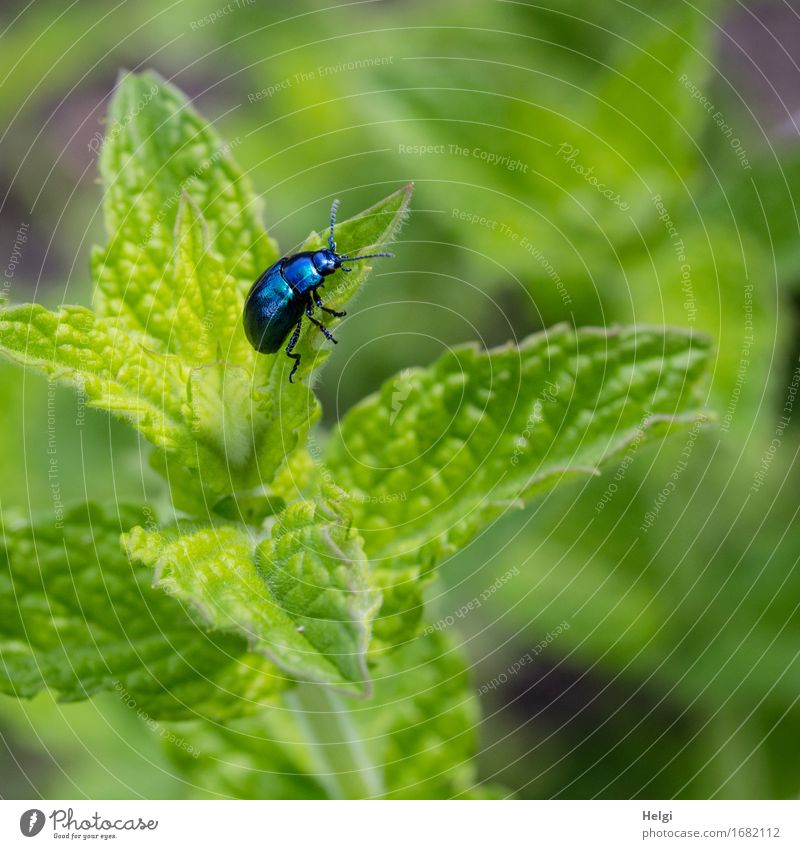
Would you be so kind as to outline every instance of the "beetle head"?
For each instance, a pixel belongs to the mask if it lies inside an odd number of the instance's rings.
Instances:
[[[341,255],[337,253],[334,232],[336,216],[340,202],[337,198],[332,205],[330,219],[330,228],[328,238],[329,249],[317,251],[314,255],[312,260],[318,273],[324,276],[328,275],[340,268],[346,272],[353,270],[343,265],[344,261],[353,261],[369,259],[376,257],[393,257],[391,253],[384,252],[355,256]]]
[[[322,249],[315,252],[312,256],[312,262],[316,270],[320,275],[325,276],[330,275],[341,266],[342,259],[333,251],[329,249]]]

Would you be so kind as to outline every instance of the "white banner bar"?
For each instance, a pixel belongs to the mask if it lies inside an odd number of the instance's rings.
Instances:
[[[295,847],[344,846],[395,849],[453,845],[489,849],[504,846],[543,847],[596,847],[671,846],[700,847],[747,846],[800,847],[800,801],[684,801],[670,802],[596,801],[374,802],[230,801],[0,801],[0,847],[87,843],[153,847],[218,846],[227,849],[240,845]]]

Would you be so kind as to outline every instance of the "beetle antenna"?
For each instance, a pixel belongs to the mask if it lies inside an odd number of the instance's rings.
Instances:
[[[385,252],[356,256],[343,256],[339,257],[343,260],[350,261],[360,260],[378,257],[386,257],[393,258],[395,254]]]
[[[335,252],[334,228],[335,224],[336,214],[340,203],[340,199],[335,199],[332,204],[330,219],[330,229],[328,241],[329,245],[331,251]]]

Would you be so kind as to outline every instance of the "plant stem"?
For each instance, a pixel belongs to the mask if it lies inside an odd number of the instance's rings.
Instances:
[[[351,719],[346,703],[340,695],[324,685],[303,685],[297,686],[286,698],[292,709],[308,743],[310,757],[315,767],[316,777],[333,799],[360,799],[381,796],[385,791],[380,767],[371,761],[368,749]]]

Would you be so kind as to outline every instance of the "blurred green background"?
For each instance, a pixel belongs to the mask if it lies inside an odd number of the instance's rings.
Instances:
[[[794,2],[519,2],[509,0],[318,3],[202,0],[56,3],[36,0],[0,6],[0,257],[4,292],[12,301],[89,302],[88,250],[103,239],[95,164],[103,117],[119,68],[154,68],[183,88],[229,141],[265,201],[267,223],[285,251],[325,223],[332,197],[342,197],[344,215],[357,212],[406,181],[416,181],[413,211],[391,263],[382,264],[348,319],[320,387],[327,423],[404,366],[428,363],[450,345],[472,339],[495,345],[553,324],[672,323],[712,333],[719,349],[708,402],[720,420],[705,432],[672,438],[586,485],[562,487],[522,513],[504,519],[441,569],[443,579],[431,596],[431,619],[452,615],[471,659],[476,691],[555,633],[533,661],[482,696],[480,774],[523,797],[796,797],[800,791],[800,574],[797,567],[799,411],[785,410],[800,356],[800,236],[795,198],[800,177],[800,7]],[[0,699],[0,797],[171,797],[214,795],[214,788],[184,784],[145,725],[110,695],[78,706]],[[0,507],[9,512],[54,511],[59,500],[130,498],[154,489],[142,447],[125,427],[81,408],[75,397],[3,364],[0,368]],[[455,612],[498,582],[499,588],[465,617]],[[57,499],[47,451],[57,445]]]

